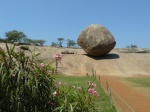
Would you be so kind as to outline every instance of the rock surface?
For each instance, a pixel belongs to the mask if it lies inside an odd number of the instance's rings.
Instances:
[[[60,52],[63,54],[76,54],[76,52],[68,50],[64,50]]]
[[[77,53],[77,55],[75,54],[62,54],[62,57],[63,61],[60,65],[60,63],[58,63],[58,72],[66,75],[79,76],[86,76],[88,72],[89,76],[93,74],[93,71],[96,72],[97,77],[98,75],[103,76],[101,75],[118,76],[124,77],[139,76],[145,76],[150,77],[150,48],[141,48],[147,51],[145,52],[147,53],[125,53],[119,52],[125,48],[115,48],[111,50],[109,54],[99,57],[90,57],[86,55],[85,56],[85,51],[83,49],[63,48],[57,47],[59,48],[54,47],[44,46],[35,46],[27,45],[34,54],[42,53],[38,56],[37,60],[41,60],[45,61],[42,63],[48,64],[54,61],[53,58],[53,56],[57,53],[61,53],[61,51],[66,50],[73,51]],[[5,43],[0,43],[0,47],[5,51],[6,51],[6,47]],[[16,52],[20,51],[20,46],[16,46],[15,48]],[[31,54],[30,52],[26,51],[25,51],[28,56],[32,55]],[[8,44],[9,48],[10,47],[14,46],[12,44]],[[54,67],[57,65],[54,63],[52,63],[52,66]]]
[[[98,24],[93,24],[89,26],[82,31],[79,36],[77,41],[79,46],[81,46],[87,54],[91,55],[92,56],[99,56],[104,55],[108,53],[113,49],[116,44],[116,42],[112,34],[104,27]]]

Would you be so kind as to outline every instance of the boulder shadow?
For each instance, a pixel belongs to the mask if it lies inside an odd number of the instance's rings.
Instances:
[[[99,56],[93,56],[86,54],[82,54],[84,55],[94,59],[97,60],[111,59],[116,59],[120,58],[118,54],[114,54],[110,53],[105,55]]]

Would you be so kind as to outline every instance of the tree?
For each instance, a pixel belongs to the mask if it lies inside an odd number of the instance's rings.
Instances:
[[[62,47],[62,44],[64,40],[64,38],[57,38],[58,42],[58,46],[61,47]]]
[[[5,42],[5,39],[4,39],[0,37],[0,42]]]
[[[19,42],[23,41],[23,39],[27,36],[22,32],[14,30],[10,31],[9,31],[5,33],[6,39],[8,42]]]
[[[34,42],[32,41],[35,41],[31,39],[26,37],[26,38],[23,39],[25,43],[29,44],[33,44]]]
[[[73,40],[67,39],[67,47],[72,47],[76,45],[76,42]]]
[[[24,42],[28,44],[38,45],[43,46],[46,41],[41,39],[39,40],[33,40],[29,38],[24,38]]]
[[[57,43],[53,42],[51,44],[52,47],[56,47],[57,45]]]
[[[33,40],[38,44],[40,44],[40,46],[43,46],[46,41],[41,39],[39,40]]]
[[[139,48],[137,47],[139,46],[135,45],[130,44],[132,45],[125,47],[128,48]]]

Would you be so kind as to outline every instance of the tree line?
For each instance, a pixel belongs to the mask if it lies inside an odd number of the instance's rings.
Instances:
[[[15,30],[11,30],[13,31],[9,31],[5,33],[5,38],[0,38],[0,42],[14,43],[25,44],[30,45],[34,45],[43,46],[44,45],[46,41],[42,39],[32,39],[27,37],[23,32]],[[58,39],[57,37],[57,42],[51,42],[51,46],[56,47],[63,47],[63,43],[65,40],[64,38],[60,37]],[[75,47],[77,44],[74,40],[68,39],[67,40],[67,47]]]

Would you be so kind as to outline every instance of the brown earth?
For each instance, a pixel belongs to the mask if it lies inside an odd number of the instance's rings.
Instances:
[[[120,97],[124,99],[133,109],[126,110],[125,109],[127,108],[125,104],[114,98],[117,103],[122,109],[125,112],[134,112],[133,110],[136,112],[150,112],[150,104],[148,98],[136,91],[135,91],[121,83],[118,79],[112,78],[112,76],[130,77],[139,76],[147,76],[149,79],[150,73],[150,53],[122,53],[119,51],[123,49],[114,49],[108,54],[104,56],[98,57],[89,57],[82,49],[64,48],[57,48],[45,46],[44,47],[34,46],[30,46],[30,49],[35,53],[41,53],[38,57],[44,59],[45,63],[47,63],[53,61],[53,55],[57,53],[61,53],[61,51],[68,50],[75,52],[75,54],[62,54],[63,62],[57,66],[59,66],[58,72],[68,75],[76,75],[80,76],[91,75],[93,74],[93,72],[98,76],[99,74],[102,78],[103,76],[103,81],[108,80],[111,87],[116,93],[120,95]],[[5,49],[6,48],[4,43],[0,43],[0,48]],[[16,48],[17,51],[20,50],[18,45]],[[25,53],[29,54],[29,51]],[[55,68],[55,63],[53,65]]]
[[[109,90],[110,92],[107,91],[109,93],[111,92],[113,100],[115,101],[120,108],[119,107],[119,112],[150,112],[150,94],[149,92],[149,96],[145,96],[140,92],[135,91],[135,90],[121,82],[117,77],[111,76],[101,76],[100,81],[102,85],[103,88],[104,86],[105,90],[107,90],[107,87],[106,82],[107,82],[109,86]]]

